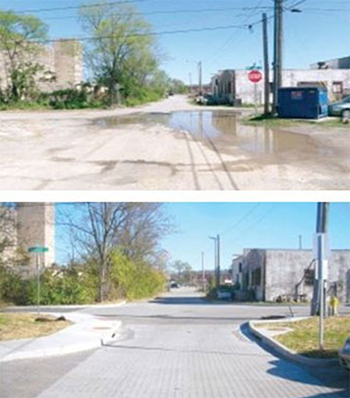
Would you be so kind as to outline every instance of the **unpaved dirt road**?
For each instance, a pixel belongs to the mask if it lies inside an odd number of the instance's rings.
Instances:
[[[206,108],[189,104],[185,97],[177,96],[156,103],[133,109],[32,112],[0,112],[0,190],[219,190],[350,190],[350,130],[324,128],[319,124],[279,129],[242,125],[239,110],[227,108]]]

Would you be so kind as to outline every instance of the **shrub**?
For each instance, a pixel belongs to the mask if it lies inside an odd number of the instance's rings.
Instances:
[[[49,94],[44,95],[48,100],[51,107],[55,109],[74,109],[95,108],[102,107],[103,105],[102,101],[93,99],[85,89],[77,90],[79,89],[65,89],[55,91]]]
[[[41,276],[40,297],[40,301],[42,305],[60,304],[64,305],[69,304],[86,304],[95,302],[96,298],[95,290],[88,280],[87,273],[80,271],[74,267],[69,267],[66,269],[47,269]],[[37,283],[36,278],[33,278],[28,281],[28,294],[30,303],[35,305],[37,298]]]
[[[30,304],[30,300],[28,298],[28,287],[26,281],[18,274],[12,270],[4,266],[0,266],[0,302],[3,303],[13,304],[20,305],[25,305]]]
[[[138,299],[150,297],[155,295],[164,289],[166,279],[163,273],[155,269],[149,264],[143,261],[139,261],[137,262],[130,259],[124,254],[119,251],[115,251],[112,256],[112,262],[110,272],[110,284],[109,289],[110,295],[109,299],[117,299],[121,298],[134,299]]]

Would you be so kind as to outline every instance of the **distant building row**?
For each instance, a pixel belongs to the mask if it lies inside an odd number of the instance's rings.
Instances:
[[[253,293],[255,299],[260,301],[295,300],[300,301],[312,299],[315,265],[313,250],[257,249],[245,249],[242,255],[233,259],[232,266],[233,283],[239,284],[243,300],[244,292],[248,292]],[[350,250],[332,250],[330,256],[328,263],[328,270],[327,287],[329,295],[336,294],[341,302],[350,303]]]
[[[292,69],[282,71],[282,85],[286,87],[291,86],[317,86],[327,88],[329,98],[332,101],[340,99],[346,95],[350,95],[350,57],[346,57],[340,59],[328,61],[320,62],[316,64],[312,64],[310,69],[300,70]],[[215,100],[219,103],[224,103],[233,105],[250,104],[254,103],[254,84],[248,80],[248,70],[231,69],[220,71],[211,78],[211,92]],[[264,83],[263,79],[257,84],[257,100],[258,104],[263,104]],[[270,86],[272,92],[273,73],[271,70],[269,78]]]

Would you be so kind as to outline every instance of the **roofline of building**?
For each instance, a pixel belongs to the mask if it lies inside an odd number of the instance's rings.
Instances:
[[[320,62],[329,62],[336,61],[348,58],[350,58],[350,55],[346,55],[346,56],[339,57],[326,60],[316,61],[310,64],[312,65],[316,64]]]
[[[308,251],[306,252],[313,251],[313,249],[312,248],[306,249],[297,249],[277,248],[246,248],[242,250],[254,250],[273,251]],[[350,252],[350,249],[333,249],[329,250],[332,252],[336,252],[341,251]]]

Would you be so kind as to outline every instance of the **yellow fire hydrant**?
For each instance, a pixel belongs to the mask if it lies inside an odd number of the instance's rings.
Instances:
[[[332,296],[330,300],[331,314],[333,316],[338,314],[338,310],[339,302],[338,298],[336,296]]]

